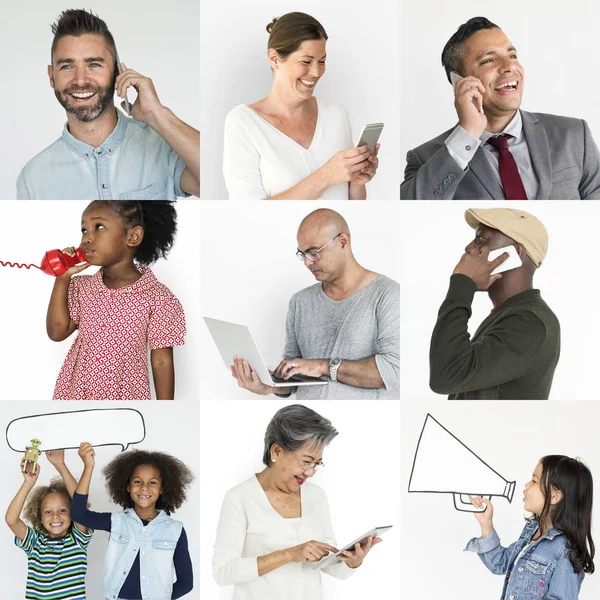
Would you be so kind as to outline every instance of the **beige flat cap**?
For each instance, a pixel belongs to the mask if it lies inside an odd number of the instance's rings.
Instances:
[[[533,261],[537,268],[541,265],[547,253],[549,240],[547,231],[543,224],[533,215],[524,211],[508,208],[492,208],[488,209],[468,209],[465,213],[465,219],[469,226],[475,229],[481,224],[497,229],[523,246],[527,254]]]

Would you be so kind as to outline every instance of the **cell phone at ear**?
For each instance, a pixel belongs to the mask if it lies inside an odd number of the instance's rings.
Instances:
[[[522,267],[522,261],[517,251],[515,246],[511,245],[502,248],[490,251],[488,258],[489,261],[493,261],[499,256],[506,252],[510,255],[505,261],[492,271],[491,275],[500,273],[517,268]]]
[[[77,248],[73,257],[64,253],[60,250],[56,249],[52,250],[46,252],[41,262],[40,269],[46,274],[58,277],[64,274],[69,268],[78,264],[89,262],[86,257],[81,248]]]
[[[450,74],[451,82],[454,90],[456,89],[456,85],[459,80],[463,78],[462,76],[461,76],[457,73],[453,71]],[[472,101],[473,105],[476,107],[479,112],[483,113],[483,107],[480,108],[475,98],[473,98]]]
[[[125,100],[126,110],[128,115],[131,116],[131,108],[126,93],[125,97],[124,102]],[[117,53],[116,58],[117,70],[120,75],[122,72],[121,62],[118,54]]]
[[[367,145],[373,154],[375,147],[382,132],[384,125],[383,123],[372,123],[364,126],[361,132],[355,147]]]

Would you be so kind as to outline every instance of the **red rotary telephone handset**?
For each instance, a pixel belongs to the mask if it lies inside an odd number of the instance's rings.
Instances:
[[[46,274],[58,277],[66,273],[69,268],[78,264],[87,263],[88,261],[81,248],[77,248],[75,256],[70,256],[57,249],[48,251],[45,254],[42,260],[40,268]]]

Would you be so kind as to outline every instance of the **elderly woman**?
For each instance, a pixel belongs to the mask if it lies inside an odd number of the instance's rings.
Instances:
[[[307,407],[300,405],[290,405],[278,411],[266,429],[263,459],[266,469],[228,491],[222,506],[213,559],[213,575],[219,585],[235,585],[233,600],[318,600],[322,599],[321,570],[314,570],[312,564],[336,549],[327,499],[323,490],[308,481],[322,465],[323,450],[338,433],[329,421]],[[360,566],[373,545],[382,540],[369,538],[362,547],[357,544],[354,550],[344,552],[336,563],[323,569],[325,573],[341,579],[350,577],[354,569]]]
[[[327,35],[322,25],[310,15],[294,11],[272,21],[266,28],[269,34],[268,57],[273,74],[272,88],[268,96],[248,106],[240,104],[228,114],[225,124],[224,159],[224,176],[230,199],[310,200],[319,198],[333,200],[366,199],[366,184],[375,175],[378,164],[377,153],[379,144],[372,155],[367,145],[353,148],[349,115],[343,107],[319,100],[314,95],[314,91],[325,70]]]

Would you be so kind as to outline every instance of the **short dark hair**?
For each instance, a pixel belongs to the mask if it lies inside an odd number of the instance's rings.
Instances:
[[[284,59],[297,50],[304,41],[313,40],[328,39],[327,33],[322,25],[313,17],[305,13],[299,12],[291,12],[274,19],[267,25],[266,29],[269,34],[268,49],[274,48],[283,59]]]
[[[466,53],[464,44],[472,35],[481,30],[488,29],[501,28],[484,17],[475,17],[470,19],[459,27],[446,44],[442,52],[441,59],[442,64],[445,69],[448,81],[451,81],[450,74],[453,70],[462,76],[463,63]]]
[[[162,493],[156,504],[156,510],[162,509],[169,515],[180,507],[187,498],[187,490],[194,478],[192,472],[182,461],[171,455],[160,452],[135,449],[123,452],[106,465],[102,471],[106,479],[106,486],[112,500],[124,509],[133,507],[134,503],[127,489],[135,468],[142,465],[152,466],[160,472],[161,479]]]
[[[116,57],[117,53],[114,39],[105,22],[96,15],[91,12],[79,9],[69,9],[61,13],[56,22],[51,25],[51,29],[54,36],[51,48],[51,62],[53,65],[53,58],[57,43],[62,38],[68,36],[80,36],[86,34],[95,34],[103,36],[112,54],[116,65]]]
[[[270,449],[276,443],[284,450],[288,452],[295,452],[307,442],[311,442],[316,446],[321,444],[327,445],[338,435],[338,431],[334,428],[330,421],[306,406],[295,404],[280,409],[272,418],[267,428],[264,439],[263,462],[266,466],[270,466],[271,462]]]
[[[166,258],[173,245],[177,229],[177,213],[174,205],[176,201],[118,201],[110,200],[106,201],[97,200],[91,204],[107,204],[115,214],[122,220],[125,227],[141,226],[144,231],[143,239],[136,252],[135,258],[140,264],[149,265],[155,262],[160,258]]]

